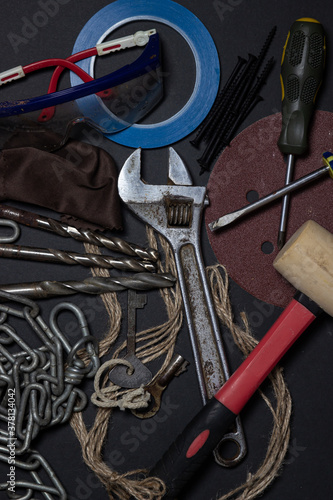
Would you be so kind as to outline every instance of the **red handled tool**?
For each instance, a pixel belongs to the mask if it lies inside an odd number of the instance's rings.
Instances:
[[[274,260],[274,267],[295,286],[296,282],[299,290],[289,305],[247,358],[223,386],[186,427],[162,458],[150,472],[150,476],[158,476],[165,482],[167,489],[164,499],[175,499],[198,469],[212,452],[218,442],[247,402],[267,376],[297,339],[323,310],[333,316],[333,307],[329,292],[333,287],[333,263],[328,264],[330,269],[323,267],[322,256],[317,253],[318,245],[324,249],[323,253],[330,258],[333,250],[333,235],[313,221],[307,221],[295,234]],[[303,254],[306,249],[307,258],[300,259],[300,252]]]

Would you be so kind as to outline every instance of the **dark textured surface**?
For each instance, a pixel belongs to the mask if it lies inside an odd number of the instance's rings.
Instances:
[[[293,399],[293,411],[290,442],[284,465],[278,477],[261,497],[265,500],[312,500],[316,498],[329,499],[333,497],[333,488],[330,471],[333,460],[331,430],[333,373],[332,369],[333,337],[332,319],[323,315],[283,359],[284,374]],[[264,98],[247,118],[239,131],[281,110],[280,66],[281,53],[289,29],[294,20],[304,16],[315,16],[322,22],[327,34],[328,55],[324,81],[318,97],[318,109],[333,113],[332,86],[332,28],[330,22],[333,4],[325,0],[314,5],[311,0],[270,2],[262,0],[212,0],[205,2],[198,0],[178,0],[180,4],[189,9],[202,21],[211,34],[219,53],[221,68],[221,86],[225,83],[236,63],[238,54],[246,59],[249,53],[258,54],[271,28],[276,25],[277,31],[267,57],[275,56],[276,64],[260,94]],[[191,362],[186,373],[174,379],[163,395],[164,406],[153,419],[141,421],[128,412],[114,411],[103,452],[104,460],[117,471],[122,472],[154,465],[193,416],[202,407],[187,328],[185,323],[177,340],[176,351]],[[14,2],[1,2],[1,71],[48,57],[66,57],[70,55],[80,30],[97,11],[109,4],[109,0],[18,0]],[[249,451],[241,465],[232,469],[223,469],[210,460],[184,492],[180,500],[214,500],[242,483],[248,475],[256,472],[265,456],[272,428],[272,415],[257,394],[241,414]],[[83,461],[78,441],[68,424],[43,432],[34,445],[48,460],[65,486],[70,500],[108,500],[107,493]],[[185,41],[170,28],[156,22],[160,34],[166,97],[146,121],[152,123],[165,119],[182,107],[192,92],[194,81],[194,64]],[[80,280],[89,276],[89,271],[79,266],[67,266],[17,261],[0,261],[0,283],[45,280]],[[231,280],[230,293],[235,320],[240,323],[239,312],[246,311],[254,337],[261,338],[280,313],[282,309],[261,301]],[[229,182],[225,192],[219,195],[236,208],[234,177],[249,177],[256,155],[258,138],[249,136],[239,153],[239,159],[228,172]],[[19,244],[82,252],[82,246],[79,242],[34,229],[23,228]],[[143,151],[142,177],[150,184],[166,184],[168,153],[167,148]],[[108,328],[108,318],[100,298],[77,295],[70,299],[84,309],[92,333],[99,339]],[[201,175],[196,159],[201,156],[203,149],[197,150],[189,142],[196,132],[172,145],[185,162],[196,185],[211,184],[215,171]],[[51,72],[46,71],[0,89],[3,101],[10,89],[15,97],[38,95],[46,92]],[[165,320],[164,306],[157,291],[148,292],[148,303],[139,318],[139,329],[156,325]],[[134,149],[116,144],[94,133],[85,134],[79,137],[104,149],[113,156],[118,172]],[[147,244],[144,225],[123,206],[124,232],[115,234],[141,245]],[[229,361],[232,371],[240,364],[242,357],[232,342],[226,328],[221,328],[227,347]],[[241,248],[226,249],[240,267],[252,258],[247,243]],[[216,262],[203,222],[201,240],[205,264],[210,265]],[[271,153],[276,147],[275,141],[278,131],[264,130],[260,139]],[[152,22],[136,22],[120,29],[114,34],[121,36],[149,27]],[[97,61],[97,70],[101,75],[119,63],[113,56]],[[70,318],[64,318],[64,331],[72,343],[77,339],[77,329]],[[122,341],[126,338],[127,293],[118,293],[124,315]],[[50,310],[61,298],[40,301],[43,316],[47,321]],[[57,218],[59,214],[22,203],[19,207]],[[90,426],[96,414],[96,408],[90,403],[84,414],[85,423]],[[42,4],[56,6],[53,15],[36,18]],[[324,197],[327,220],[332,221],[331,196]],[[7,475],[7,465],[0,463],[0,481]],[[318,159],[309,165],[309,170],[321,167],[320,150]],[[64,89],[69,83],[68,72],[61,81]],[[283,181],[285,168],[281,157],[280,177]],[[85,387],[89,396],[93,391],[92,382]],[[270,384],[262,386],[267,395],[271,394]],[[27,29],[34,21],[39,21],[40,27]],[[160,358],[151,369],[156,370],[163,362]],[[333,131],[333,126],[328,123],[328,131]],[[258,262],[258,275],[263,264]],[[122,60],[125,53],[118,53]]]

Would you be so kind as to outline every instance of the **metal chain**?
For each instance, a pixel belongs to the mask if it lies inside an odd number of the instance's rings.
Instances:
[[[0,299],[7,300],[6,304],[0,302],[0,460],[8,464],[13,452],[15,459],[15,467],[28,471],[31,477],[27,480],[14,479],[16,488],[25,489],[26,493],[19,498],[31,498],[34,491],[42,492],[44,497],[50,499],[56,498],[65,499],[66,493],[46,460],[37,452],[31,450],[31,444],[41,430],[68,421],[73,413],[81,411],[87,405],[87,397],[79,387],[83,379],[94,376],[100,365],[98,354],[98,342],[90,333],[84,314],[79,307],[71,303],[63,302],[57,305],[51,312],[48,326],[40,314],[38,305],[29,299],[6,292],[0,291]],[[82,336],[72,347],[58,325],[58,315],[64,311],[68,311],[75,314]],[[8,498],[18,498],[10,492],[10,481],[0,484],[0,491],[7,491]],[[86,365],[78,355],[78,350],[85,348],[91,361]],[[17,321],[14,317],[23,320],[24,338],[17,331]],[[51,486],[44,483],[36,469],[44,469],[42,476],[50,478]]]

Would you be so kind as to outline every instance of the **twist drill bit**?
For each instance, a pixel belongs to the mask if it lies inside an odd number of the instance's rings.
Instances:
[[[78,293],[83,293],[95,295],[111,292],[116,292],[131,289],[141,291],[145,291],[159,288],[172,287],[176,281],[175,277],[168,273],[163,273],[159,274],[142,272],[132,276],[126,277],[121,276],[109,278],[97,277],[91,277],[81,281],[67,281],[61,282],[45,280],[40,282],[16,284],[0,285],[0,291],[20,295],[32,299],[41,299],[64,295],[72,295]]]
[[[155,249],[149,248],[145,249],[135,244],[127,242],[117,237],[107,237],[94,231],[86,229],[78,229],[50,218],[45,217],[26,211],[0,204],[0,216],[17,222],[30,227],[50,231],[67,238],[71,237],[76,240],[83,242],[105,247],[110,250],[122,253],[145,260],[158,261],[158,253]]]
[[[0,257],[20,259],[34,261],[59,263],[73,265],[79,264],[88,267],[114,268],[124,271],[142,272],[147,271],[154,272],[156,269],[155,263],[148,261],[139,261],[131,257],[117,259],[111,256],[104,256],[90,253],[82,254],[54,249],[45,249],[8,244],[0,244]]]

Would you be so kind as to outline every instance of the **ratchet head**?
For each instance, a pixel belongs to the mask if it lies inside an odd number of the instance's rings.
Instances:
[[[202,208],[205,203],[206,195],[206,187],[193,186],[189,173],[184,163],[173,148],[169,148],[169,156],[168,185],[149,185],[141,179],[141,149],[137,149],[125,162],[118,178],[118,188],[120,197],[135,214],[169,239],[174,230],[192,231],[199,224]]]

